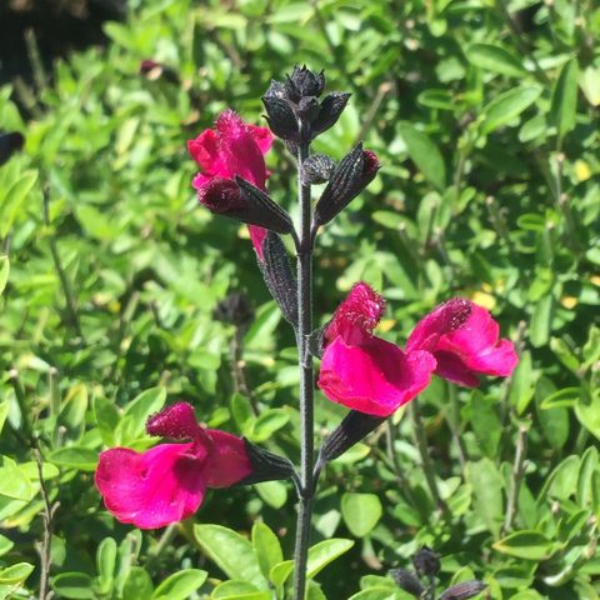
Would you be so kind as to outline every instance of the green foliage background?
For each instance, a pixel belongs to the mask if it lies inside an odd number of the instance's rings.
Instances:
[[[442,585],[476,577],[488,583],[493,599],[598,599],[600,560],[596,547],[600,501],[600,362],[600,165],[598,120],[600,101],[600,8],[595,0],[556,0],[539,5],[531,0],[375,0],[341,1],[239,0],[232,3],[155,0],[132,3],[127,24],[106,24],[110,47],[78,54],[56,65],[52,85],[40,70],[29,94],[19,90],[34,117],[25,124],[15,106],[13,88],[0,88],[0,127],[26,133],[26,151],[0,168],[0,232],[6,255],[1,264],[0,382],[0,598],[38,597],[44,505],[31,441],[36,438],[43,457],[43,479],[52,504],[59,503],[53,520],[51,583],[56,598],[139,599],[231,598],[259,600],[284,597],[293,541],[295,500],[290,485],[275,483],[211,493],[192,522],[160,532],[141,533],[116,523],[103,508],[92,479],[99,451],[120,444],[143,450],[153,442],[143,432],[144,419],[167,402],[188,399],[204,422],[236,432],[298,459],[297,373],[292,333],[265,292],[245,230],[198,208],[190,183],[194,170],[184,145],[227,107],[259,123],[262,92],[297,64],[326,69],[329,89],[352,91],[351,103],[338,125],[315,145],[340,159],[359,138],[379,155],[384,166],[374,183],[318,238],[315,311],[323,323],[352,284],[362,278],[381,290],[390,304],[379,334],[402,343],[415,322],[439,301],[462,294],[490,308],[520,349],[522,362],[510,381],[487,381],[474,392],[437,382],[419,399],[437,483],[446,510],[435,507],[417,449],[411,419],[398,413],[388,425],[325,470],[315,508],[314,543],[335,539],[312,550],[312,575],[340,554],[316,579],[309,598],[372,600],[408,599],[384,573],[393,566],[407,566],[414,551],[426,543],[442,554]],[[218,302],[233,290],[247,290],[258,317],[243,339],[243,359],[259,418],[253,415],[248,397],[234,393],[231,349],[235,331],[212,317]],[[280,145],[269,156],[271,194],[287,208],[293,203],[295,179],[292,160]],[[139,62],[147,57],[157,59],[180,73],[181,85],[138,76]],[[317,439],[337,425],[345,411],[317,396]]]

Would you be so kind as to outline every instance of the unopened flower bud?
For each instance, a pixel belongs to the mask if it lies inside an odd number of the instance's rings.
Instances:
[[[345,107],[351,94],[347,93],[335,92],[326,96],[321,103],[318,114],[312,123],[312,132],[314,136],[324,132],[335,124],[339,118]]]
[[[220,177],[215,177],[199,190],[198,195],[199,202],[211,211],[217,214],[232,215],[239,211],[243,210],[245,206],[239,187],[234,181]]]
[[[325,461],[331,461],[340,456],[350,448],[359,442],[386,420],[386,418],[362,413],[357,411],[351,410],[336,429],[324,440],[320,453],[320,458]]]
[[[302,119],[310,123],[316,118],[319,113],[320,107],[319,103],[316,97],[311,96],[301,98],[297,106],[296,111],[297,115]]]
[[[287,100],[286,100],[274,94],[263,96],[262,100],[266,110],[269,127],[274,134],[283,140],[298,141],[300,133],[297,116]]]
[[[397,585],[403,590],[419,599],[425,590],[425,588],[418,578],[410,571],[403,569],[391,569],[388,573],[394,580]]]
[[[237,176],[234,181],[220,177],[214,177],[198,190],[198,196],[200,203],[214,213],[229,217],[250,225],[255,225],[284,234],[290,233],[293,229],[293,224],[288,214],[280,207],[263,191]]]
[[[236,483],[239,485],[247,485],[265,481],[282,480],[292,477],[294,473],[294,467],[290,461],[285,457],[270,452],[252,443],[243,437],[247,456],[252,467],[252,472],[245,478]]]
[[[305,185],[324,183],[329,180],[335,169],[336,165],[335,161],[329,156],[322,154],[313,154],[306,159],[303,165],[302,181]]]
[[[288,92],[291,95],[297,95],[298,99],[308,96],[320,96],[324,90],[325,84],[325,78],[323,69],[319,74],[311,72],[305,65],[301,67],[295,66],[293,71],[287,82]]]
[[[440,560],[440,555],[436,553],[428,547],[426,545],[413,556],[413,563],[418,575],[430,577],[437,575],[441,567]]]
[[[297,301],[297,284],[290,263],[289,256],[281,239],[277,234],[269,231],[263,243],[263,260],[259,264],[266,284],[271,294],[278,304],[285,319],[296,328],[298,320]]]
[[[487,586],[484,582],[476,580],[463,582],[453,586],[442,593],[439,600],[467,600],[482,592]]]
[[[315,211],[314,220],[317,226],[325,224],[331,220],[345,208],[374,178],[380,166],[377,156],[372,151],[364,151],[359,143],[339,164],[331,176],[328,184],[317,204]]]

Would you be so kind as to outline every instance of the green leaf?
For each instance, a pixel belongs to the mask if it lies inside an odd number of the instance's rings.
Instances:
[[[9,405],[8,401],[4,400],[0,400],[0,434],[1,434],[8,416],[9,410]]]
[[[147,571],[143,567],[134,566],[131,569],[125,581],[123,589],[123,598],[152,598],[154,590],[151,578]]]
[[[580,462],[580,456],[572,455],[564,459],[552,472],[546,480],[544,488],[540,494],[540,498],[547,494],[549,497],[562,500],[566,499],[575,494],[579,472]]]
[[[211,596],[211,600],[271,600],[273,596],[270,591],[261,591],[254,585],[245,581],[230,580],[222,583],[216,587]]]
[[[581,390],[577,387],[569,387],[557,391],[545,397],[540,405],[543,410],[550,410],[562,407],[571,407],[575,406],[581,396]]]
[[[403,139],[410,157],[417,166],[422,172],[426,179],[432,183],[438,190],[443,191],[446,185],[446,173],[445,164],[442,156],[436,145],[432,142],[428,136],[415,128],[409,123],[403,122],[398,125],[398,132]]]
[[[2,294],[7,284],[10,270],[10,262],[8,256],[0,256],[0,295]]]
[[[18,216],[24,212],[22,209],[24,203],[36,182],[38,177],[38,171],[26,171],[6,190],[0,190],[0,238],[5,238],[12,228]]]
[[[535,390],[536,378],[533,371],[531,353],[525,350],[520,356],[519,363],[512,376],[509,398],[510,403],[515,407],[517,414],[522,415],[528,406],[533,396]]]
[[[467,59],[474,65],[485,70],[504,75],[515,77],[521,77],[527,74],[520,61],[503,47],[491,44],[480,43],[476,43],[470,45],[465,52]]]
[[[502,434],[502,426],[500,418],[497,413],[495,405],[487,400],[483,394],[478,390],[474,390],[471,397],[471,423],[478,441],[484,452],[488,457],[493,458],[496,456],[498,447]]]
[[[281,508],[286,504],[288,495],[286,485],[280,481],[266,481],[253,485],[261,498],[271,507],[277,509]]]
[[[596,394],[592,399],[580,398],[575,407],[575,413],[581,425],[587,429],[591,433],[600,441],[600,395]]]
[[[360,538],[364,537],[369,534],[379,521],[382,515],[383,511],[382,505],[379,497],[374,494],[346,493],[342,496],[341,505],[341,509],[344,520],[348,528],[353,535]]]
[[[155,590],[151,600],[185,600],[200,588],[204,583],[208,576],[208,572],[198,569],[188,569],[174,573],[165,579]]]
[[[144,433],[147,420],[152,415],[160,411],[166,402],[167,394],[165,386],[158,386],[146,390],[141,393],[131,402],[125,407],[125,415],[129,416],[134,424],[133,429],[127,432],[133,436],[140,436]]]
[[[268,579],[271,570],[274,566],[283,561],[283,554],[279,540],[275,534],[267,525],[260,521],[256,521],[253,527],[252,534],[252,542],[257,559],[263,576]]]
[[[307,568],[307,578],[313,578],[325,567],[354,546],[354,541],[340,538],[335,538],[320,542],[309,549]]]
[[[504,538],[494,543],[492,547],[497,551],[510,556],[527,560],[539,561],[547,559],[553,554],[555,547],[553,542],[549,540],[540,532],[524,530],[515,532]]]
[[[52,588],[63,598],[77,600],[81,599],[85,600],[90,599],[95,599],[96,596],[92,588],[92,578],[87,574],[75,572],[62,573],[52,579]]]
[[[89,448],[78,446],[67,446],[69,447],[60,448],[51,453],[48,459],[53,463],[58,466],[73,468],[84,471],[94,471],[96,467],[98,459],[98,452]]]
[[[0,496],[4,496],[16,500],[28,501],[32,499],[34,492],[30,480],[17,464],[12,460],[5,456],[3,460],[3,465],[0,469]]]
[[[115,433],[117,430],[120,419],[119,412],[114,403],[114,402],[102,396],[96,396],[93,401],[93,405],[95,418],[100,434],[105,445],[112,446],[116,444]]]
[[[252,433],[248,437],[254,442],[263,442],[271,438],[273,434],[286,425],[289,421],[289,413],[284,409],[270,409],[261,413],[254,423]]]
[[[594,67],[590,65],[583,71],[580,83],[583,91],[589,103],[595,107],[600,106],[600,68]]]
[[[101,241],[111,241],[117,238],[119,232],[118,228],[114,226],[114,221],[109,218],[106,214],[101,212],[89,204],[82,204],[76,206],[75,212],[80,223],[89,235]]]
[[[14,546],[14,542],[8,538],[2,535],[0,535],[0,557],[4,555],[11,550]]]
[[[536,408],[536,413],[540,423],[543,434],[553,448],[560,449],[565,445],[568,439],[570,427],[569,411],[563,407],[555,407],[550,409],[542,407],[545,398],[552,397],[552,392],[555,388],[553,383],[547,377],[542,377],[538,382],[535,392]]]
[[[417,100],[420,104],[427,107],[442,110],[447,110],[452,111],[456,110],[458,106],[451,93],[445,90],[433,89],[429,89],[420,93]]]
[[[109,594],[112,588],[117,555],[117,544],[113,538],[105,538],[100,544],[97,551],[97,569],[99,577],[101,590],[105,594]]]
[[[574,58],[564,65],[553,90],[550,114],[552,121],[556,126],[560,145],[565,135],[574,129],[576,123],[577,105],[578,79],[579,71],[578,60]]]
[[[275,587],[278,588],[284,584],[292,573],[294,569],[294,560],[286,560],[274,566],[270,571],[268,579],[272,582]]]
[[[371,587],[373,588],[366,589],[358,593],[351,596],[348,600],[407,600],[414,597],[412,595],[402,594],[402,592],[383,587]]]
[[[514,120],[538,99],[542,91],[540,87],[520,86],[501,94],[494,98],[489,104],[484,107],[483,112],[484,117],[482,125],[482,130],[484,134],[490,133],[499,127],[506,125]]]
[[[597,450],[593,445],[586,450],[581,459],[578,479],[577,483],[576,496],[577,501],[580,507],[585,507],[593,505],[593,475],[598,469],[600,462]]]
[[[467,464],[467,476],[468,482],[472,485],[475,498],[475,512],[487,527],[495,534],[499,532],[504,516],[504,501],[503,496],[504,480],[495,463],[490,458],[485,458],[477,462],[471,462]]]
[[[0,585],[16,585],[25,581],[34,570],[34,566],[25,562],[21,562],[0,570]]]
[[[218,525],[195,525],[194,532],[197,540],[202,549],[207,555],[212,560],[226,573],[228,578],[252,582],[264,588],[265,581],[262,575],[259,563],[250,541],[228,528]]]
[[[554,298],[552,294],[548,294],[541,299],[536,305],[531,318],[530,325],[530,339],[531,343],[534,347],[538,348],[547,344],[549,340],[555,304]]]
[[[252,430],[255,419],[249,399],[238,393],[233,393],[230,403],[231,410],[236,426],[242,435],[248,435]]]

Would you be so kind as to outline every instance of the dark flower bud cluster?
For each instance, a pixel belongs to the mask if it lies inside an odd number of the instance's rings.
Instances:
[[[347,104],[350,94],[339,92],[330,93],[320,100],[325,86],[325,77],[323,71],[315,74],[304,66],[294,68],[293,73],[283,82],[273,80],[269,88],[262,99],[267,113],[267,119],[273,133],[287,142],[291,143],[293,148],[295,144],[309,142],[335,124]]]
[[[412,560],[416,573],[409,570],[399,568],[390,570],[388,573],[399,587],[409,594],[418,599],[429,598],[436,599],[436,579],[441,567],[440,555],[425,546],[414,555]],[[441,593],[438,600],[469,600],[483,591],[487,586],[484,582],[476,580],[455,584]],[[428,584],[423,583],[424,578],[428,580]]]

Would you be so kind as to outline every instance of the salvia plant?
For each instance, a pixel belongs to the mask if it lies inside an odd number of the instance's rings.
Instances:
[[[519,361],[512,341],[500,338],[499,327],[487,310],[464,298],[451,298],[423,317],[408,336],[404,349],[380,337],[374,333],[385,312],[385,299],[365,282],[357,282],[324,327],[315,328],[313,294],[313,252],[320,233],[374,179],[381,165],[376,155],[359,144],[337,163],[328,155],[311,153],[312,141],[337,123],[351,95],[343,92],[325,93],[325,74],[298,67],[283,81],[273,81],[262,98],[269,128],[246,123],[231,109],[218,116],[214,126],[188,142],[188,151],[200,169],[192,183],[201,205],[215,213],[246,223],[262,276],[269,290],[295,334],[300,374],[301,455],[298,470],[287,457],[275,454],[231,433],[204,427],[190,404],[181,401],[152,416],[145,425],[148,433],[165,441],[143,452],[119,446],[102,452],[94,479],[108,509],[120,521],[142,529],[161,528],[192,516],[198,509],[208,489],[285,479],[294,480],[298,501],[295,552],[287,572],[293,572],[293,598],[303,600],[306,596],[312,506],[322,470],[409,402],[428,386],[435,375],[462,386],[477,387],[481,375],[508,377]],[[298,223],[270,197],[267,183],[270,175],[263,159],[277,137],[281,140],[297,164]],[[390,573],[400,588],[417,598],[435,598],[439,556],[426,548],[414,558],[415,572],[398,568]],[[314,397],[316,385],[328,399],[349,409],[337,428],[328,435],[319,449],[315,449]],[[471,598],[485,588],[481,582],[469,580],[442,592],[443,600]],[[253,314],[238,296],[231,306],[220,307],[221,317],[247,325]],[[322,186],[317,198],[312,192],[315,185]],[[158,67],[154,64],[144,64],[146,72]],[[321,360],[317,378],[315,361]],[[284,236],[291,237],[291,244],[284,243]],[[287,251],[293,245],[295,258]]]

